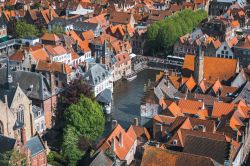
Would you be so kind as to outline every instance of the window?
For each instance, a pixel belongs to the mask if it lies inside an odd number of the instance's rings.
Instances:
[[[20,123],[24,123],[24,106],[23,105],[19,105],[18,109],[17,110],[17,121]]]
[[[2,122],[0,120],[0,135],[3,134],[4,134],[4,127]]]

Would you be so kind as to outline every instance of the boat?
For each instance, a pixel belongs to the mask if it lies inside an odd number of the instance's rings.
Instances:
[[[136,73],[132,73],[132,74],[126,76],[125,79],[129,81],[133,81],[136,77],[137,79],[137,74]]]

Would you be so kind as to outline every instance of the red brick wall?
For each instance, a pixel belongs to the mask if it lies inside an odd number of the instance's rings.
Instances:
[[[53,108],[55,108],[57,104],[57,96],[53,96],[53,97],[48,99],[43,102],[43,106],[45,115],[45,120],[46,128],[51,128],[52,126],[52,112]]]
[[[41,153],[31,158],[31,166],[43,166],[47,165],[47,160],[46,153],[44,152]]]

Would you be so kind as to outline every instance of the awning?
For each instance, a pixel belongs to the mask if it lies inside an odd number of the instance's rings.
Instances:
[[[96,99],[97,101],[105,104],[109,104],[112,100],[112,93],[110,89],[106,89],[104,90],[99,94],[97,95]]]

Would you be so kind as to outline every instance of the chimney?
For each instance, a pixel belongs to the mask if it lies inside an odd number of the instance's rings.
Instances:
[[[55,77],[53,72],[51,72],[50,75],[50,83],[51,95],[54,95],[55,93]]]
[[[203,126],[202,131],[205,132],[206,132],[206,128],[207,127]]]
[[[115,140],[116,139],[112,138],[111,143],[111,147],[114,152],[115,150]]]
[[[63,62],[61,66],[62,66],[62,73],[66,73],[65,70],[65,64]]]
[[[112,130],[116,127],[118,123],[117,124],[117,120],[112,120]]]
[[[25,145],[27,141],[26,138],[26,132],[24,127],[22,128],[21,129],[21,138],[23,145]]]
[[[54,20],[53,19],[52,8],[52,4],[50,4],[49,11],[50,21]]]
[[[136,126],[138,126],[138,118],[134,118],[133,120],[133,124]]]
[[[121,132],[120,131],[119,138],[119,146],[122,147],[123,145],[123,136]]]

